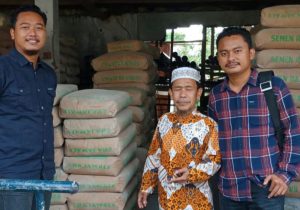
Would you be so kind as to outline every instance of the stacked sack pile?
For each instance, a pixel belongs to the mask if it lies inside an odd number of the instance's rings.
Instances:
[[[261,22],[262,28],[253,36],[255,47],[257,51],[256,58],[256,64],[259,71],[269,70],[273,70],[276,76],[281,77],[287,84],[290,89],[297,107],[300,108],[300,14],[300,5],[284,5],[278,6],[264,8],[261,12]]]
[[[56,173],[55,174],[54,180],[59,181],[66,181],[69,175],[65,173],[62,168],[62,164],[64,155],[64,140],[62,130],[62,120],[59,116],[58,109],[59,111],[59,104],[62,97],[70,93],[78,90],[78,89],[77,85],[69,84],[58,84],[57,87],[56,91],[56,95],[54,101],[52,112],[53,119],[54,135],[54,149]],[[52,193],[51,203],[50,210],[68,210],[66,203],[68,194],[64,193]]]
[[[262,27],[254,36],[254,41],[257,52],[256,59],[256,64],[259,68],[260,71],[269,70],[273,70],[276,75],[282,78],[290,89],[295,103],[299,111],[300,105],[300,5],[280,5],[282,6],[277,6],[265,8],[261,11],[261,23]],[[300,203],[300,178],[296,181],[291,183],[285,202],[285,210],[294,210],[299,209]]]
[[[111,42],[107,44],[107,53],[92,60],[91,65],[96,72],[93,77],[94,88],[109,89],[119,90],[128,92],[133,99],[129,107],[133,113],[133,121],[137,128],[137,133],[136,142],[138,146],[137,156],[141,162],[139,170],[139,175],[141,174],[143,167],[148,147],[151,141],[156,122],[155,105],[155,94],[156,92],[155,83],[158,78],[157,71],[157,66],[153,60],[158,58],[160,53],[159,49],[139,40],[125,40],[121,41]]]
[[[79,85],[80,81],[79,77],[80,73],[79,60],[79,56],[77,43],[75,38],[66,36],[61,34],[59,44],[60,42],[60,81],[61,83],[70,84],[75,84]]]
[[[79,192],[66,197],[69,210],[99,209],[110,209],[115,210],[132,209],[135,204],[137,197],[136,188],[138,179],[134,176],[138,168],[139,162],[135,157],[137,147],[134,140],[136,135],[136,128],[132,121],[132,113],[128,106],[131,102],[130,96],[126,92],[111,90],[87,89],[71,93],[63,97],[60,103],[59,110],[60,117],[64,118],[63,127],[63,133],[65,140],[65,156],[63,162],[63,170],[69,174],[68,181],[75,181],[79,183]]]

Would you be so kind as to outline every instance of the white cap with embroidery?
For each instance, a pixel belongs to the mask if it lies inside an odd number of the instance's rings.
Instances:
[[[201,75],[200,77],[200,72],[193,68],[189,67],[180,67],[178,68],[177,68],[172,71],[171,82],[171,83],[178,79],[186,78],[195,80],[195,81],[200,83]]]

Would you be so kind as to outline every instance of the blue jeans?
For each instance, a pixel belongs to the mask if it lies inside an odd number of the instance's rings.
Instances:
[[[36,210],[35,203],[35,197],[33,192],[27,192],[7,191],[0,191],[0,210]],[[48,210],[50,205],[51,197],[51,192],[46,192],[44,193],[45,205],[45,210]]]
[[[220,193],[219,197],[220,205],[220,210],[284,210],[284,196],[274,197],[270,198],[270,199],[267,197],[270,192],[269,191],[269,187],[265,187],[265,188],[260,187],[254,183],[251,183],[251,187],[252,201],[236,201],[229,199],[225,197]]]

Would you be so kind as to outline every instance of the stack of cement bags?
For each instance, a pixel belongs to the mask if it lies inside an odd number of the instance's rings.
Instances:
[[[56,91],[56,95],[54,101],[52,113],[53,118],[54,136],[55,163],[56,169],[56,173],[54,179],[54,180],[59,181],[66,181],[68,176],[62,169],[62,164],[64,153],[64,140],[62,132],[62,120],[59,116],[58,110],[59,108],[59,104],[62,97],[70,93],[78,90],[78,87],[76,85],[68,84],[58,84],[57,87]],[[67,210],[66,200],[67,194],[61,193],[54,193],[52,194],[51,203],[51,210]]]
[[[63,97],[60,103],[59,114],[64,119],[63,134],[65,138],[65,156],[63,162],[63,170],[70,174],[67,180],[79,182],[79,192],[75,194],[68,196],[67,201],[69,210],[100,209],[113,209],[117,210],[130,209],[135,205],[136,197],[137,179],[135,176],[139,163],[135,156],[137,147],[134,140],[136,135],[136,128],[132,121],[132,112],[127,106],[132,102],[130,97],[126,92],[111,90],[87,89],[71,93]]]
[[[107,43],[107,49],[108,53],[93,59],[91,64],[96,73],[93,78],[94,88],[111,89],[124,91],[129,93],[133,100],[129,107],[133,112],[133,121],[136,125],[137,129],[137,134],[136,141],[138,148],[137,156],[141,162],[139,170],[141,172],[144,162],[147,149],[151,141],[156,120],[155,104],[155,94],[156,92],[155,83],[158,77],[157,72],[157,67],[153,59],[159,57],[159,49],[143,42],[139,40],[126,40]]]
[[[266,8],[261,11],[261,23],[262,27],[254,36],[255,47],[257,51],[256,64],[259,68],[260,71],[269,70],[273,70],[277,76],[281,77],[287,84],[290,89],[297,107],[300,107],[300,14],[300,5],[284,5],[280,6],[276,6]],[[294,210],[299,209],[300,203],[300,183],[299,180],[291,183],[285,202],[285,210]]]
[[[8,53],[13,47],[13,41],[11,39],[9,32],[9,28],[7,27],[0,27],[0,55],[3,55]]]
[[[75,84],[79,85],[80,81],[79,76],[80,73],[79,60],[78,48],[77,43],[75,38],[65,36],[61,36],[60,39],[60,68],[60,77],[61,83],[71,84]]]
[[[287,84],[290,89],[297,107],[300,107],[300,14],[299,16],[300,9],[300,5],[284,5],[280,6],[276,6],[266,8],[261,11],[261,25],[263,26],[254,36],[254,41],[257,52],[256,59],[256,64],[260,71],[268,70],[272,69],[276,75],[282,78]]]
[[[299,209],[300,203],[300,178],[298,177],[295,181],[291,182],[290,186],[289,184],[289,189],[287,193],[286,192],[285,205],[285,210],[294,210]]]

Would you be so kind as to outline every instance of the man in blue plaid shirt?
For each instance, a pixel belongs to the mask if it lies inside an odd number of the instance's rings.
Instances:
[[[251,68],[251,61],[255,56],[255,51],[252,45],[250,33],[245,29],[237,27],[225,28],[219,35],[217,39],[218,61],[220,66],[225,72],[227,76],[223,82],[213,88],[210,94],[209,100],[208,115],[214,119],[218,124],[219,128],[219,141],[222,158],[221,168],[218,181],[220,210],[256,210],[260,209],[267,210],[284,210],[284,196],[288,189],[288,184],[297,177],[300,171],[300,125],[298,115],[289,90],[283,80],[275,76],[272,80],[273,91],[276,96],[277,104],[280,114],[285,136],[283,152],[280,152],[273,125],[264,94],[261,90],[257,80],[258,74],[256,70]]]

